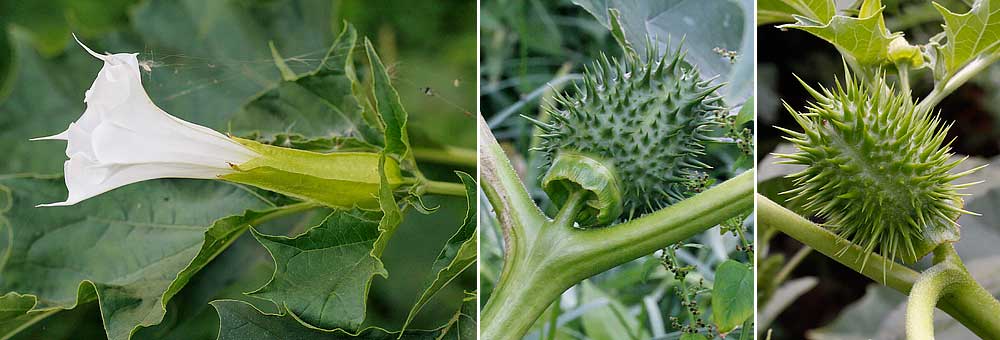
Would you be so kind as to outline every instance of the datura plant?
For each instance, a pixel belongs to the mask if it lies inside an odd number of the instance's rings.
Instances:
[[[376,152],[338,152],[325,154],[263,144],[256,141],[225,135],[205,127],[182,120],[163,111],[152,102],[142,86],[137,53],[99,54],[80,43],[87,52],[105,63],[93,85],[86,93],[87,110],[65,132],[32,140],[67,140],[64,175],[69,194],[67,201],[45,204],[39,206],[62,206],[71,205],[121,186],[150,179],[167,178],[220,179],[254,186],[305,200],[343,209],[378,207],[377,195],[381,176],[392,191],[404,181],[396,158],[382,157]],[[410,184],[442,190],[435,193],[448,193],[449,184],[428,185],[422,177],[409,178]]]
[[[306,339],[468,338],[476,333],[474,288],[457,296],[445,313],[454,316],[429,330],[410,330],[410,324],[428,302],[476,262],[475,180],[462,171],[475,168],[475,159],[435,155],[435,149],[421,150],[450,181],[433,181],[421,171],[429,162],[409,145],[407,113],[384,65],[367,38],[360,44],[353,26],[346,25],[315,70],[296,75],[272,45],[274,64],[283,76],[235,113],[232,124],[266,121],[253,115],[266,115],[270,122],[294,115],[319,117],[313,124],[337,132],[327,124],[341,120],[353,127],[345,134],[299,134],[293,125],[276,131],[249,124],[255,130],[236,136],[183,120],[159,108],[143,88],[144,68],[137,53],[98,53],[80,42],[84,51],[104,65],[83,97],[87,109],[61,133],[33,139],[32,145],[66,141],[63,176],[15,175],[0,177],[0,229],[3,233],[0,262],[0,311],[0,339],[23,336],[39,323],[43,338],[50,338],[48,321],[81,326],[59,318],[63,311],[97,305],[108,339],[179,337],[233,339],[291,338]],[[400,330],[391,331],[374,326],[365,316],[374,277],[389,278],[383,258],[392,236],[410,211],[432,215],[437,208],[424,205],[424,199],[454,203],[467,211],[432,265]],[[237,263],[222,253],[242,236],[274,261],[269,281],[234,299],[203,300],[218,294],[254,268],[253,261]],[[189,282],[216,288],[176,307]],[[192,331],[199,320],[218,321],[209,334],[175,333]],[[197,274],[210,266],[224,266],[225,277],[202,279]],[[278,224],[301,224],[284,231],[264,224],[282,218]],[[197,181],[157,180],[167,178],[201,179]]]
[[[883,284],[909,294],[906,312],[907,339],[933,339],[933,313],[936,305],[984,339],[1000,339],[1000,303],[969,275],[953,246],[960,238],[959,215],[975,213],[964,210],[961,189],[977,184],[960,180],[979,168],[961,172],[953,171],[963,160],[953,157],[947,135],[950,124],[942,121],[935,108],[942,99],[998,58],[998,38],[992,25],[1000,21],[996,1],[976,0],[967,13],[957,14],[938,4],[933,5],[944,18],[944,31],[922,45],[911,45],[902,32],[893,32],[887,29],[880,0],[865,0],[847,14],[837,14],[834,1],[781,1],[784,13],[777,6],[759,14],[772,21],[794,21],[779,28],[804,30],[835,45],[843,57],[846,75],[830,88],[803,85],[813,100],[802,109],[785,105],[799,127],[781,128],[799,152],[777,155],[784,163],[802,166],[788,177],[791,188],[780,195],[794,212],[762,196],[757,196],[761,226],[779,231]],[[911,92],[911,72],[929,73],[935,85],[922,99]],[[933,252],[933,266],[919,273],[907,266]],[[821,222],[817,225],[802,217],[815,217]]]
[[[682,43],[669,44],[669,36],[656,43],[644,36],[645,44],[633,45],[623,30],[622,14],[613,8],[607,12],[611,31],[624,51],[621,57],[600,56],[593,64],[586,66],[579,82],[567,92],[553,94],[552,101],[543,105],[537,117],[524,115],[538,134],[532,149],[540,159],[539,178],[523,178],[537,183],[547,196],[555,216],[547,216],[529,194],[485,120],[480,117],[481,185],[504,235],[502,271],[482,311],[481,337],[485,339],[521,339],[549,307],[558,311],[558,296],[582,281],[620,265],[660,251],[661,256],[653,261],[673,274],[683,314],[671,319],[675,330],[683,334],[682,339],[703,339],[729,333],[752,337],[752,266],[731,259],[718,266],[712,292],[711,315],[702,315],[709,309],[696,296],[708,289],[704,280],[691,280],[692,267],[680,264],[674,253],[682,242],[722,223],[725,231],[743,236],[743,222],[752,208],[753,171],[726,163],[725,170],[712,169],[712,148],[724,148],[740,155],[739,142],[750,143],[740,124],[735,123],[739,105],[728,106],[719,91],[724,85],[714,77],[703,78],[698,68],[686,59],[687,49]],[[556,335],[554,321],[547,325],[549,337]],[[594,288],[584,281],[581,289],[592,292]],[[749,235],[741,249],[751,250]],[[628,329],[641,339],[640,329]]]
[[[709,167],[698,159],[704,154],[705,144],[711,140],[710,131],[716,124],[714,112],[725,109],[716,91],[721,85],[712,85],[710,80],[702,80],[697,70],[684,63],[681,49],[657,56],[657,47],[651,46],[644,59],[629,53],[621,60],[610,60],[604,54],[591,72],[587,70],[574,98],[561,94],[556,97],[557,105],[546,107],[552,123],[535,122],[542,131],[539,150],[544,152],[547,171],[542,180],[542,186],[553,201],[561,205],[575,195],[589,197],[575,220],[584,226],[607,225],[621,217],[631,219],[665,207],[684,199],[691,193],[688,183],[700,171]],[[658,168],[650,169],[644,165],[652,162],[658,164]]]

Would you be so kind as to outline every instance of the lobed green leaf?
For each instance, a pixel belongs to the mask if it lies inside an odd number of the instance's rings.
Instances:
[[[184,180],[159,180],[123,187],[69,207],[35,208],[35,204],[56,201],[65,197],[65,187],[60,177],[37,177],[19,176],[0,179],[0,189],[9,194],[9,206],[2,213],[2,223],[10,234],[9,256],[0,274],[0,291],[18,293],[33,297],[36,302],[27,313],[68,309],[97,298],[107,335],[111,339],[128,339],[138,327],[155,325],[163,319],[166,304],[191,276],[224,247],[227,235],[251,222],[256,214],[245,209],[271,209],[268,203],[243,188],[225,183]],[[218,219],[226,215],[239,217]],[[206,232],[211,241],[206,243]]]
[[[221,324],[218,339],[223,340],[344,340],[349,339],[372,340],[437,340],[440,332],[436,330],[428,331],[411,331],[401,334],[387,331],[381,328],[369,327],[354,334],[340,329],[328,331],[302,326],[293,316],[264,313],[245,302],[233,300],[219,300],[211,303],[218,312]]]
[[[889,62],[888,50],[892,40],[902,35],[898,33],[890,33],[886,28],[880,0],[865,0],[858,17],[851,17],[840,15],[834,15],[830,20],[825,20],[802,16],[795,16],[797,23],[778,26],[782,28],[794,28],[808,32],[833,44],[844,54],[852,58],[862,65],[881,65]]]
[[[1000,46],[1000,1],[990,0],[976,0],[968,12],[961,14],[954,13],[938,3],[933,4],[943,17],[945,22],[944,28],[947,41],[944,45],[938,47],[939,51],[943,54],[947,72],[953,73],[969,62],[983,54],[990,54],[997,53]]]
[[[352,330],[359,328],[365,317],[367,294],[374,275],[388,276],[379,258],[372,254],[374,243],[379,236],[379,213],[356,210],[333,212],[319,225],[296,237],[265,235],[252,228],[253,235],[268,250],[275,263],[274,275],[264,286],[248,294],[272,301],[302,322],[315,328],[330,329],[342,328]]]
[[[345,24],[344,28],[327,52],[319,66],[309,73],[283,81],[249,101],[231,120],[231,128],[241,135],[258,134],[270,140],[277,139],[284,135],[297,135],[307,139],[332,138],[355,138],[364,143],[379,145],[383,144],[383,138],[377,128],[377,121],[365,113],[362,104],[363,98],[356,97],[354,89],[358,84],[353,57],[358,35],[352,25]]]
[[[795,22],[795,15],[803,16],[821,22],[829,22],[836,13],[836,5],[833,0],[759,0],[757,6],[757,25],[762,25],[783,22]]]

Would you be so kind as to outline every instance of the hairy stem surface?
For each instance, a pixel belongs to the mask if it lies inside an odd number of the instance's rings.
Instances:
[[[481,331],[483,339],[520,339],[553,301],[568,288],[591,276],[691,237],[752,208],[753,172],[748,171],[702,193],[666,208],[627,222],[603,228],[587,229],[575,228],[566,209],[577,209],[573,203],[568,204],[555,220],[545,219],[541,223],[511,227],[511,230],[530,230],[533,237],[511,234],[505,236],[509,244],[517,244],[517,250],[506,252],[503,273],[482,313]],[[493,186],[503,187],[503,183],[494,183],[483,176],[484,191],[499,191]],[[494,207],[511,205],[502,201],[495,201],[502,196],[488,193],[488,198]],[[533,204],[529,211],[538,209]]]
[[[908,340],[934,340],[934,323],[933,316],[935,308],[940,299],[966,280],[971,278],[965,270],[957,256],[951,257],[946,254],[942,255],[940,249],[945,248],[951,248],[951,245],[942,245],[935,252],[935,265],[922,272],[920,276],[911,289],[907,302],[905,318],[905,329]]]
[[[860,247],[811,222],[765,197],[758,194],[756,198],[758,210],[758,221],[763,228],[772,228],[782,232],[859,273],[864,275],[875,281],[908,295],[921,277],[921,274],[901,264],[895,263],[877,254],[866,252]],[[969,284],[956,289],[939,300],[937,306],[968,328],[977,335],[985,339],[1000,339],[1000,302],[969,276]],[[864,258],[868,258],[867,265],[862,265]]]

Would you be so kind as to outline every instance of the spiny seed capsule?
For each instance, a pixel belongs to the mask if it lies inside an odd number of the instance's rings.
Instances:
[[[713,118],[718,110],[724,110],[722,101],[716,91],[721,85],[712,85],[710,80],[702,80],[697,70],[684,61],[681,49],[658,58],[659,51],[651,46],[644,57],[627,53],[623,60],[602,55],[594,65],[586,69],[582,84],[578,83],[573,95],[558,94],[554,105],[545,108],[550,123],[531,119],[541,130],[539,146],[535,150],[542,151],[549,171],[542,177],[542,187],[555,203],[561,205],[577,190],[587,190],[584,207],[575,220],[583,227],[611,224],[623,215],[630,219],[675,203],[692,195],[687,184],[701,175],[698,170],[709,167],[698,159],[703,155],[711,130],[718,125]]]
[[[908,264],[926,255],[939,243],[957,241],[959,234],[956,218],[965,211],[957,190],[976,183],[953,185],[952,181],[976,170],[953,174],[948,173],[962,161],[950,161],[950,143],[944,143],[949,126],[942,126],[938,117],[925,110],[918,110],[906,94],[895,94],[884,82],[884,78],[878,75],[875,86],[868,87],[848,74],[843,85],[838,81],[834,89],[822,88],[818,91],[801,82],[815,100],[801,113],[784,104],[805,132],[797,132],[779,127],[800,150],[796,154],[776,155],[787,160],[780,163],[807,166],[802,171],[788,176],[796,188],[787,191],[793,201],[809,212],[825,219],[827,227],[868,251],[877,251],[893,260],[898,257]]]

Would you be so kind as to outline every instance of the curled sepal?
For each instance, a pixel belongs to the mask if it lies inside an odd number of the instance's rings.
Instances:
[[[939,117],[914,105],[907,95],[897,93],[887,86],[882,76],[877,74],[871,87],[849,75],[832,89],[815,89],[803,84],[815,100],[803,113],[787,107],[804,132],[783,129],[788,135],[787,139],[798,147],[798,153],[777,156],[787,159],[783,163],[806,166],[802,171],[789,175],[796,186],[787,192],[793,201],[811,213],[826,219],[825,225],[868,251],[878,251],[887,257],[909,263],[919,260],[939,244],[957,241],[959,236],[958,217],[965,212],[957,190],[972,184],[954,185],[953,181],[975,170],[958,173],[949,173],[962,161],[952,159],[950,143],[946,143],[948,125],[942,125]]]
[[[891,63],[908,65],[913,68],[918,69],[924,67],[924,57],[919,47],[914,45],[910,45],[904,36],[898,36],[890,42],[888,52],[888,57]]]
[[[336,208],[350,209],[355,207],[363,209],[379,209],[379,204],[377,199],[380,182],[379,173],[379,154],[370,152],[347,152],[321,153],[278,147],[240,138],[232,137],[236,141],[259,154],[261,156],[240,164],[231,164],[232,168],[237,171],[218,177],[224,180],[258,187],[301,199],[313,201]],[[388,157],[385,163],[385,172],[389,185],[393,188],[398,187],[403,181],[398,162]]]
[[[603,226],[614,222],[621,214],[623,210],[621,186],[619,180],[612,169],[599,160],[586,155],[569,152],[560,152],[553,161],[552,165],[542,179],[542,187],[552,201],[562,207],[573,193],[583,190],[587,192],[583,199],[583,207],[574,219],[581,227]]]

